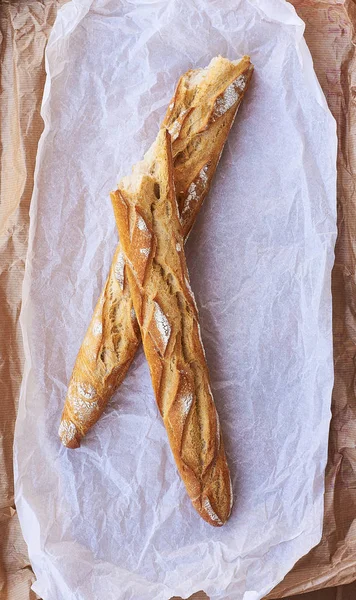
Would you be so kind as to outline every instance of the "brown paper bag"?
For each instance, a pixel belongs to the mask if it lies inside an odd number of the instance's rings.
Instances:
[[[335,381],[329,455],[326,477],[324,531],[321,543],[300,561],[268,598],[280,598],[306,591],[349,582],[356,578],[356,411],[355,384],[356,360],[356,194],[354,187],[356,165],[354,132],[356,132],[355,86],[356,70],[353,29],[356,24],[356,6],[349,0],[344,2],[308,0],[293,0],[297,11],[306,24],[306,39],[314,59],[314,66],[330,107],[338,123],[339,146],[338,161],[338,213],[339,233],[333,277]],[[17,402],[22,370],[21,334],[18,321],[21,303],[21,289],[26,253],[30,203],[37,146],[43,125],[39,114],[45,76],[43,55],[46,42],[58,8],[65,0],[17,0],[0,4],[1,113],[0,262],[1,269],[0,302],[1,327],[0,346],[0,369],[2,400],[0,415],[0,598],[6,600],[32,600],[37,597],[30,589],[33,577],[13,503],[12,445]],[[337,600],[349,600],[356,598],[356,586],[348,586],[341,590],[329,590],[303,596],[307,600]],[[190,599],[203,600],[207,598],[203,592],[197,592]]]

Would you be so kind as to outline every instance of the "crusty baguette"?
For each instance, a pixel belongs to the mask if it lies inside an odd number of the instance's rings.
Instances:
[[[175,183],[178,204],[181,216],[184,236],[188,235],[203,201],[209,190],[214,173],[234,118],[249,84],[253,69],[249,57],[245,56],[241,60],[232,62],[222,57],[215,57],[206,69],[191,70],[181,77],[162,125],[171,132]],[[97,304],[92,319],[77,357],[69,385],[59,430],[59,434],[64,445],[71,448],[78,447],[81,439],[98,419],[110,398],[121,383],[134,357],[141,340],[129,290],[123,277],[123,255],[119,244],[117,248],[105,286]],[[154,144],[147,156],[154,151]]]
[[[197,309],[190,285],[183,244],[184,238],[175,195],[170,135],[167,129],[161,129],[149,160],[139,164],[141,168],[122,180],[117,191],[111,195],[120,238],[125,257],[124,277],[127,277],[135,311],[140,328],[145,353],[150,369],[152,382],[158,406],[164,422],[177,466],[195,508],[208,523],[215,526],[223,525],[230,514],[232,503],[231,483],[217,414],[210,387],[208,370],[200,334]]]

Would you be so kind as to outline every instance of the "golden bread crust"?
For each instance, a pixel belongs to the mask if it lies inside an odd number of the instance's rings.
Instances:
[[[209,190],[213,176],[230,129],[250,81],[253,68],[248,56],[235,63],[221,57],[214,58],[207,68],[189,71],[181,77],[162,124],[171,133],[172,143],[173,175],[184,237],[188,235],[203,202]],[[126,275],[122,251],[120,243],[115,253],[106,284],[100,297],[76,360],[69,385],[59,430],[59,434],[64,445],[70,448],[78,447],[81,439],[99,418],[109,400],[123,380],[141,341],[139,327],[136,319]],[[154,154],[156,141],[146,155]],[[231,89],[236,81],[240,82],[235,91]],[[244,86],[240,85],[243,78]]]
[[[177,466],[194,506],[202,517],[213,526],[223,526],[230,514],[232,503],[231,483],[217,414],[210,386],[208,370],[199,330],[197,307],[190,286],[184,251],[184,236],[175,198],[173,165],[170,134],[162,128],[158,136],[152,163],[147,163],[147,174],[132,173],[111,196],[122,246],[125,256],[126,272],[135,310],[138,317],[145,354],[150,368],[152,382],[158,404]]]

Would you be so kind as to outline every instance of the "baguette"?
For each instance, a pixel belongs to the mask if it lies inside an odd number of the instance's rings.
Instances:
[[[215,57],[206,68],[189,71],[181,77],[161,127],[167,128],[172,137],[173,166],[177,201],[181,217],[184,237],[188,235],[201,206],[209,190],[213,176],[230,129],[250,81],[253,70],[249,57],[245,56],[240,60],[232,62],[222,57]],[[129,289],[123,276],[124,265],[122,250],[119,244],[115,253],[107,281],[96,306],[92,319],[77,357],[69,385],[59,429],[59,435],[64,445],[70,448],[78,448],[81,439],[96,422],[110,399],[123,380],[141,341],[139,328],[135,315]],[[154,153],[154,143],[146,156]]]
[[[150,369],[152,382],[158,407],[164,422],[173,454],[179,471],[194,506],[201,516],[212,526],[222,526],[230,515],[232,504],[231,483],[218,418],[211,391],[207,366],[199,328],[197,306],[190,286],[183,245],[184,237],[174,190],[173,165],[170,133],[165,129],[161,129],[152,153],[131,175],[123,179],[117,191],[111,195],[116,221],[125,258],[124,276],[128,281],[135,311],[140,328],[145,353]]]

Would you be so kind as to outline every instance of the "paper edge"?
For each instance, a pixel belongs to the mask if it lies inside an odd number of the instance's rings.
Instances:
[[[31,258],[35,235],[34,219],[38,211],[37,193],[38,189],[37,182],[38,174],[42,160],[44,142],[50,130],[50,110],[49,101],[52,76],[50,66],[50,55],[54,46],[58,48],[57,44],[64,44],[66,39],[74,30],[88,12],[94,0],[71,0],[58,10],[44,53],[45,73],[45,82],[41,104],[40,114],[44,123],[43,130],[38,143],[34,174],[34,182],[29,211],[29,220],[28,241],[22,290],[22,301],[19,321],[22,337],[24,358],[22,379],[19,393],[18,408],[14,431],[13,454],[14,486],[14,500],[16,507],[23,537],[27,545],[32,568],[37,580],[31,586],[31,590],[38,583],[46,579],[42,574],[39,576],[34,565],[36,553],[32,549],[21,525],[22,519],[26,520],[26,509],[23,504],[21,493],[21,485],[19,479],[17,448],[17,440],[20,432],[24,433],[26,429],[26,394],[27,384],[31,371],[31,353],[29,339],[27,334],[26,321],[30,317],[31,309],[30,293],[32,266]],[[66,21],[71,23],[70,31],[64,36],[60,34]]]
[[[272,21],[295,27],[295,36],[298,55],[302,70],[305,76],[307,87],[312,91],[315,98],[319,105],[328,113],[330,120],[334,127],[336,137],[336,121],[329,108],[323,91],[314,69],[312,56],[308,46],[304,37],[305,27],[305,23],[297,13],[295,7],[287,0],[275,0],[275,4],[279,3],[279,14],[283,16],[283,19],[277,17],[275,7],[267,0],[248,0],[248,2],[262,13],[266,19]],[[336,150],[335,152],[335,164],[336,162]]]

